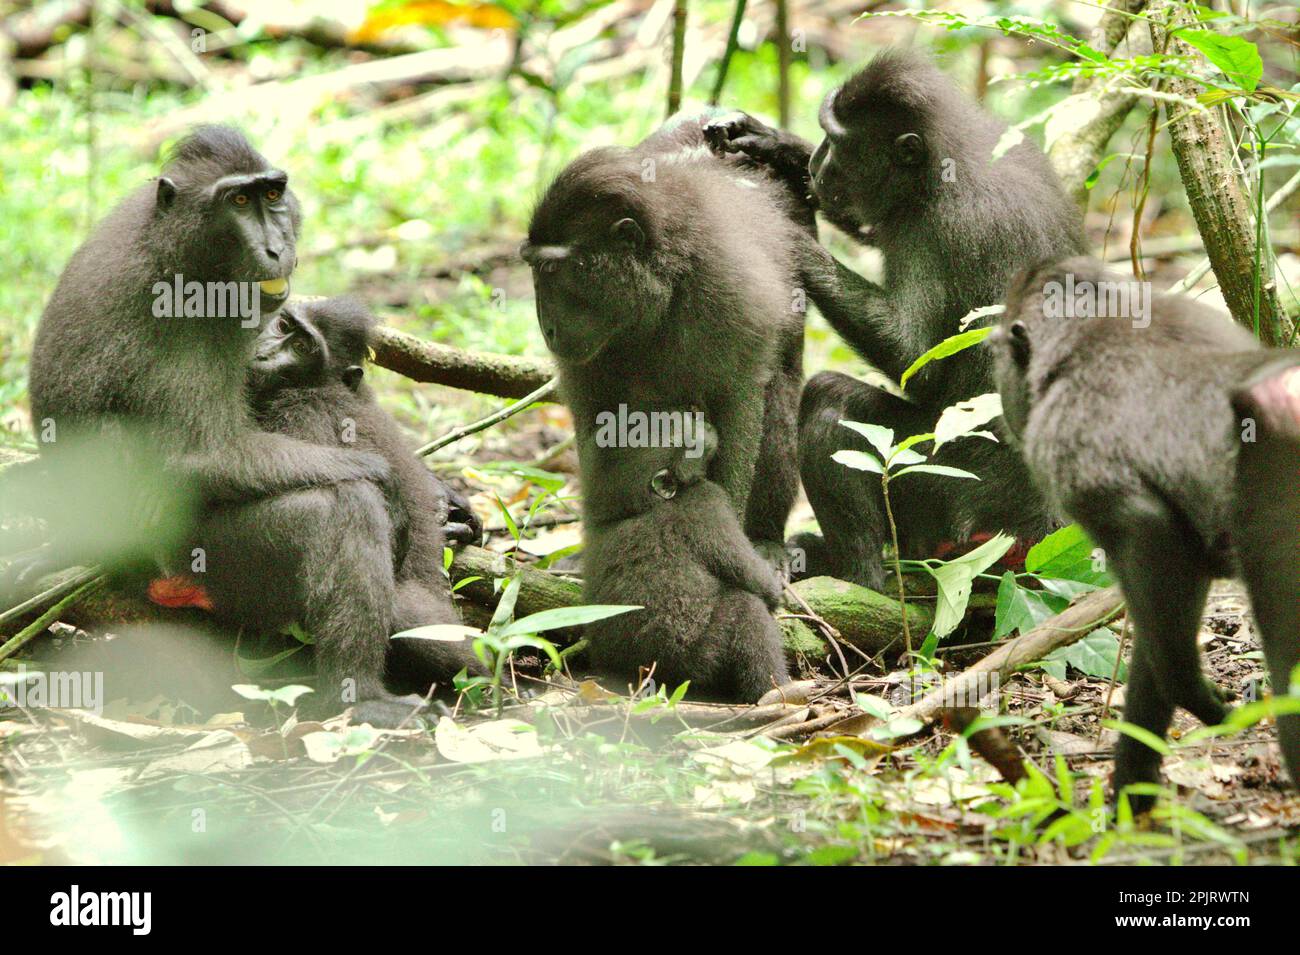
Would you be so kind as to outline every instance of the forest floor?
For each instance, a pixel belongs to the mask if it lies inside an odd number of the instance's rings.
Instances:
[[[101,712],[12,707],[0,723],[4,776],[0,807],[2,861],[101,863],[448,863],[452,862],[922,864],[1202,864],[1292,862],[1300,853],[1300,796],[1286,790],[1271,727],[1255,726],[1234,736],[1185,745],[1177,740],[1197,724],[1180,714],[1164,769],[1170,790],[1148,821],[1114,820],[1101,808],[1112,766],[1113,730],[1098,731],[1109,682],[1071,672],[1064,682],[1029,670],[1000,688],[1001,729],[1025,759],[1030,777],[1012,788],[958,736],[941,729],[897,746],[844,732],[830,738],[782,737],[782,728],[814,714],[862,715],[849,692],[894,699],[910,678],[906,672],[863,672],[848,680],[817,672],[785,712],[618,696],[581,679],[542,680],[544,659],[525,650],[507,674],[502,707],[462,700],[420,725],[395,731],[304,721],[256,702],[198,721],[193,710],[168,693],[106,703]],[[1201,637],[1208,672],[1222,687],[1248,687],[1263,676],[1239,586],[1225,581],[1212,594]],[[179,673],[196,660],[191,647],[154,644],[157,671]],[[92,641],[99,649],[132,641],[93,639],[68,628],[47,650],[56,658]],[[949,667],[966,667],[987,650],[952,647]]]

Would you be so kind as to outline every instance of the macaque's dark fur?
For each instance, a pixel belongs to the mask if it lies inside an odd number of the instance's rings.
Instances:
[[[116,428],[142,433],[169,461],[175,479],[194,482],[207,508],[188,538],[207,555],[202,581],[224,622],[266,628],[297,621],[315,636],[321,683],[317,698],[336,711],[355,698],[358,717],[392,723],[411,710],[385,690],[382,679],[394,601],[389,519],[381,486],[390,483],[390,465],[379,455],[312,444],[257,428],[246,401],[245,380],[258,328],[244,328],[239,318],[156,318],[154,285],[183,275],[186,281],[253,282],[289,277],[293,270],[301,214],[283,173],[272,169],[239,132],[225,127],[202,127],[178,144],[157,180],[139,188],[110,213],[68,263],[42,317],[31,357],[30,390],[35,427],[42,434],[48,418],[57,428],[57,441],[42,445],[43,456]],[[212,186],[229,175],[252,181],[242,206]],[[263,319],[284,301],[262,294]],[[278,195],[273,198],[268,183],[274,178]]]
[[[1290,350],[1251,374],[1232,394],[1238,422],[1253,421],[1257,429],[1254,442],[1242,442],[1239,449],[1233,531],[1240,568],[1247,585],[1269,668],[1273,694],[1284,693],[1300,657],[1300,352]],[[1300,716],[1280,716],[1277,721],[1280,744],[1293,783],[1300,786]]]
[[[396,423],[380,406],[362,374],[376,320],[366,307],[348,298],[289,303],[262,335],[249,379],[250,397],[255,418],[263,428],[309,442],[376,453],[391,464],[394,499],[390,505],[393,526],[399,537],[394,543],[396,602],[391,627],[397,632],[425,625],[461,623],[452,605],[449,583],[442,569],[449,490],[415,456]],[[461,668],[480,673],[483,667],[466,644],[406,638],[391,643],[388,670],[389,683],[423,694],[434,681],[446,687]],[[262,371],[270,363],[274,371]]]
[[[634,149],[602,148],[582,155],[559,174],[536,208],[523,252],[532,265],[541,327],[558,364],[563,394],[574,416],[585,497],[627,493],[607,479],[602,449],[595,447],[596,415],[624,404],[635,412],[699,409],[720,436],[720,447],[710,466],[708,478],[722,487],[751,538],[777,560],[783,551],[784,524],[799,484],[794,448],[798,394],[802,376],[803,314],[796,299],[795,245],[807,228],[795,220],[794,199],[778,181],[742,163],[713,156],[704,144],[701,119],[683,119],[660,130]],[[544,247],[572,249],[572,254],[553,264],[541,256]]]
[[[1060,186],[1045,156],[1031,141],[1020,142],[995,161],[990,156],[1007,126],[980,108],[931,63],[916,54],[886,50],[828,98],[822,108],[823,128],[843,127],[847,136],[829,137],[818,148],[743,116],[712,138],[768,164],[798,192],[810,189],[822,214],[855,237],[879,248],[884,256],[884,284],[879,286],[851,272],[809,239],[804,274],[812,300],[838,333],[867,360],[895,381],[923,352],[960,331],[958,321],[973,309],[1001,302],[1009,276],[1029,263],[1082,250],[1080,216]],[[799,413],[801,476],[824,536],[801,535],[791,543],[806,552],[808,574],[828,573],[879,589],[883,581],[882,548],[888,532],[878,476],[854,471],[831,460],[832,453],[843,448],[871,451],[864,439],[838,424],[848,419],[891,427],[897,438],[930,431],[944,407],[992,390],[988,357],[976,348],[930,364],[908,382],[908,402],[837,372],[822,372],[807,381]],[[1051,530],[1054,522],[1015,456],[1004,446],[976,438],[948,444],[934,460],[976,473],[980,482],[914,474],[891,488],[902,552],[909,557],[929,557],[942,540],[966,540],[973,532],[1002,530],[1031,540]]]
[[[689,679],[692,698],[752,701],[788,679],[779,627],[769,611],[780,605],[780,581],[774,568],[759,555],[745,535],[724,491],[704,476],[709,454],[689,459],[679,447],[607,450],[602,477],[622,490],[619,499],[588,504],[585,515],[584,602],[591,604],[631,604],[645,608],[588,625],[585,632],[596,669],[637,685],[639,673],[653,665],[655,682],[671,690]]]
[[[990,338],[1007,426],[1047,498],[1084,527],[1103,552],[1123,590],[1136,635],[1124,719],[1163,738],[1177,705],[1209,724],[1221,723],[1227,708],[1202,673],[1196,639],[1210,579],[1235,573],[1234,550],[1240,550],[1275,684],[1283,688],[1300,652],[1296,616],[1300,590],[1296,551],[1300,517],[1296,502],[1296,419],[1288,435],[1261,413],[1259,443],[1243,444],[1243,412],[1233,407],[1233,392],[1263,370],[1300,364],[1300,354],[1265,350],[1241,326],[1183,297],[1153,295],[1149,327],[1138,327],[1130,316],[1071,318],[1044,315],[1044,291],[1048,282],[1129,281],[1089,259],[1077,258],[1028,270],[1012,284],[1002,325]],[[1133,783],[1158,781],[1160,754],[1130,737],[1121,736],[1116,753],[1116,792]],[[1296,717],[1284,717],[1282,734],[1285,756],[1294,776],[1300,764]],[[1243,408],[1257,392],[1247,387],[1236,399]],[[1243,478],[1238,492],[1238,455],[1242,449]]]

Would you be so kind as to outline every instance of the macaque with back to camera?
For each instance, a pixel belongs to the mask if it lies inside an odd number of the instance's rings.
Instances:
[[[1029,269],[1013,282],[1001,327],[989,337],[1006,424],[1046,497],[1083,526],[1103,552],[1123,591],[1136,634],[1124,720],[1163,738],[1178,705],[1209,725],[1221,723],[1227,710],[1217,691],[1203,676],[1196,640],[1209,583],[1215,577],[1244,573],[1276,694],[1285,694],[1300,653],[1300,500],[1297,496],[1300,439],[1300,352],[1262,349],[1251,334],[1227,318],[1180,296],[1153,295],[1149,315],[1111,307],[1122,300],[1110,293],[1127,285],[1140,295],[1140,283],[1107,271],[1095,260],[1077,258]],[[1134,783],[1158,783],[1160,754],[1125,734],[1116,748],[1115,792]],[[1300,715],[1278,717],[1283,756],[1293,780],[1300,778]],[[1061,315],[1061,289],[1075,289],[1073,316]],[[1134,795],[1134,808],[1147,809],[1152,799]]]
[[[959,322],[971,310],[1001,302],[1010,275],[1035,261],[1082,251],[1081,219],[1037,145],[1023,139],[994,160],[993,153],[1007,126],[959,91],[943,73],[918,54],[886,50],[825,99],[819,116],[825,137],[818,147],[740,113],[716,120],[705,131],[717,152],[746,155],[786,181],[789,189],[854,238],[879,248],[884,258],[884,284],[874,284],[844,267],[809,236],[803,236],[801,273],[810,297],[834,329],[865,359],[894,381],[927,350],[960,331]],[[969,350],[929,364],[907,383],[907,400],[838,372],[822,372],[807,381],[799,409],[799,470],[822,535],[798,534],[790,545],[805,555],[806,575],[827,574],[879,589],[885,580],[882,553],[888,530],[880,481],[831,460],[838,449],[870,450],[864,438],[839,424],[844,419],[890,427],[898,438],[931,431],[944,408],[993,390],[990,362],[982,350]],[[1057,525],[1015,453],[1002,444],[974,439],[947,444],[933,460],[976,473],[979,482],[916,474],[891,489],[900,547],[905,557],[931,557],[950,544],[1004,529],[1025,541],[1040,539]],[[737,227],[756,228],[737,216]]]
[[[264,322],[287,300],[301,217],[285,171],[272,167],[236,129],[202,126],[176,144],[157,179],[133,192],[104,219],[67,265],[39,323],[31,359],[29,390],[43,458],[52,467],[82,445],[133,435],[163,458],[152,484],[193,486],[202,509],[175,532],[185,543],[171,559],[197,571],[198,556],[206,566],[201,582],[221,623],[267,630],[297,622],[315,637],[319,678],[314,707],[333,712],[355,703],[354,719],[392,725],[410,716],[416,701],[394,695],[384,685],[387,651],[397,607],[389,500],[393,498],[393,468],[380,454],[308,442],[259,428],[250,411],[245,384],[259,328],[240,314],[157,315],[158,284],[169,287],[182,275],[186,283],[254,285]],[[153,557],[135,542],[113,554],[79,552],[76,535],[69,535],[60,552],[65,559],[124,562]]]
[[[417,459],[394,420],[381,408],[363,376],[376,318],[356,300],[341,298],[288,303],[259,336],[247,381],[254,417],[263,428],[314,443],[353,448],[381,455],[393,468],[394,497],[390,503],[394,540],[396,607],[392,625],[396,633],[425,625],[459,623],[443,568],[444,545],[448,535],[468,544],[481,541],[481,524],[465,499],[437,478]],[[447,685],[463,667],[473,674],[486,672],[466,644],[406,637],[390,643],[387,682],[423,694],[432,682]]]
[[[653,680],[671,690],[689,679],[694,698],[753,701],[788,679],[780,630],[771,613],[781,602],[780,581],[747,539],[725,491],[706,477],[709,460],[717,446],[717,435],[704,424],[693,448],[600,448],[603,484],[587,493],[584,503],[585,563],[584,602],[591,604],[631,604],[645,608],[586,625],[586,638],[597,671],[634,682],[653,666]]]

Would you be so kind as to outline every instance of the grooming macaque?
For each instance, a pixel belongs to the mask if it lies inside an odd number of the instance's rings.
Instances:
[[[414,454],[391,417],[383,411],[364,379],[364,365],[376,319],[363,305],[346,297],[285,305],[258,338],[248,380],[253,415],[262,428],[311,442],[378,453],[392,466],[394,498],[389,507],[393,525],[396,602],[392,625],[396,632],[430,624],[459,624],[443,569],[444,533],[449,507],[466,516],[457,521],[462,536],[478,542],[482,528],[466,501],[437,479]],[[403,638],[390,644],[388,682],[423,693],[433,681],[447,686],[458,670],[482,671],[482,666],[466,644]]]
[[[831,222],[883,252],[884,285],[862,279],[805,236],[801,272],[810,297],[837,332],[867,360],[895,381],[923,352],[960,331],[959,321],[974,309],[1001,301],[1009,276],[1028,264],[1081,251],[1080,218],[1040,150],[1026,139],[992,158],[1006,126],[957,90],[943,73],[914,53],[884,52],[824,100],[819,117],[826,137],[817,148],[741,114],[713,122],[708,139],[719,152],[741,151],[785,180],[794,194],[806,195]],[[882,548],[888,533],[880,482],[830,459],[840,449],[870,450],[864,439],[838,423],[847,420],[890,426],[898,437],[931,431],[944,407],[993,390],[988,357],[976,349],[928,365],[907,383],[908,401],[839,373],[821,372],[806,383],[799,412],[800,470],[823,536],[799,535],[791,544],[805,552],[808,575],[827,573],[879,589],[883,582]],[[901,551],[907,557],[930,557],[945,540],[965,541],[977,533],[1000,530],[1033,540],[1053,529],[1054,521],[1015,454],[1003,445],[979,439],[946,445],[933,460],[976,473],[981,481],[957,481],[941,476],[915,475],[891,489]]]
[[[165,480],[193,483],[205,507],[197,521],[182,529],[189,544],[178,558],[197,573],[220,621],[266,629],[297,622],[315,637],[320,680],[316,700],[336,711],[355,701],[357,719],[392,724],[408,716],[412,706],[384,688],[385,659],[396,613],[390,521],[386,500],[392,485],[391,466],[380,454],[313,443],[261,429],[251,417],[245,385],[259,326],[284,303],[295,262],[300,213],[285,172],[271,167],[237,130],[204,126],[177,143],[159,178],[134,192],[112,211],[69,261],[41,319],[32,353],[29,390],[43,457],[53,460],[85,442],[116,431],[137,434],[166,460]],[[171,293],[177,286],[208,291],[179,304]],[[247,300],[253,313],[229,307]]]
[[[532,268],[540,327],[559,367],[562,392],[573,413],[585,493],[606,481],[597,444],[599,417],[626,409],[639,414],[686,408],[701,409],[720,439],[707,476],[724,490],[749,536],[775,564],[783,559],[784,524],[798,487],[794,442],[803,345],[803,303],[796,291],[795,248],[808,229],[784,184],[744,161],[714,156],[705,147],[700,119],[684,119],[661,129],[634,149],[606,148],[585,153],[561,172],[537,206],[521,253]]]
[[[692,696],[750,702],[788,679],[779,629],[770,611],[780,605],[781,589],[777,573],[747,539],[725,491],[705,476],[718,439],[706,425],[704,439],[696,448],[599,448],[602,485],[618,493],[588,495],[584,511],[585,561],[584,601],[593,604],[632,604],[645,608],[587,625],[591,658],[598,670],[635,683],[653,666],[653,680],[671,689],[689,679]]]
[[[1093,259],[1077,258],[1028,270],[1012,283],[1002,324],[990,337],[1006,424],[1047,499],[1080,523],[1100,547],[1123,590],[1136,635],[1124,719],[1163,738],[1177,705],[1209,724],[1221,723],[1227,708],[1202,673],[1196,639],[1209,582],[1243,566],[1277,693],[1284,693],[1300,651],[1297,608],[1300,604],[1300,508],[1297,504],[1298,353],[1264,350],[1242,327],[1185,298],[1163,295],[1144,298],[1142,284],[1107,271]],[[1159,781],[1160,755],[1140,741],[1121,735],[1116,754],[1115,791],[1134,783]],[[1281,717],[1283,752],[1294,779],[1300,766],[1299,717]],[[1150,798],[1134,797],[1135,806],[1146,808]]]

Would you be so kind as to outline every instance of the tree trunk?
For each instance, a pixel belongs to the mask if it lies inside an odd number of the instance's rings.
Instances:
[[[1193,111],[1184,105],[1171,102],[1165,106],[1171,143],[1190,206],[1225,302],[1235,320],[1252,330],[1266,345],[1279,345],[1279,310],[1270,257],[1266,252],[1259,261],[1260,273],[1257,299],[1255,275],[1255,225],[1249,201],[1242,189],[1226,133],[1212,111]],[[1199,54],[1153,19],[1151,31],[1155,49],[1195,59]],[[1195,23],[1182,7],[1170,0],[1161,0],[1152,12],[1163,17],[1165,22],[1177,28]],[[1169,92],[1192,101],[1204,90],[1197,84],[1181,79],[1167,79],[1164,88]]]

